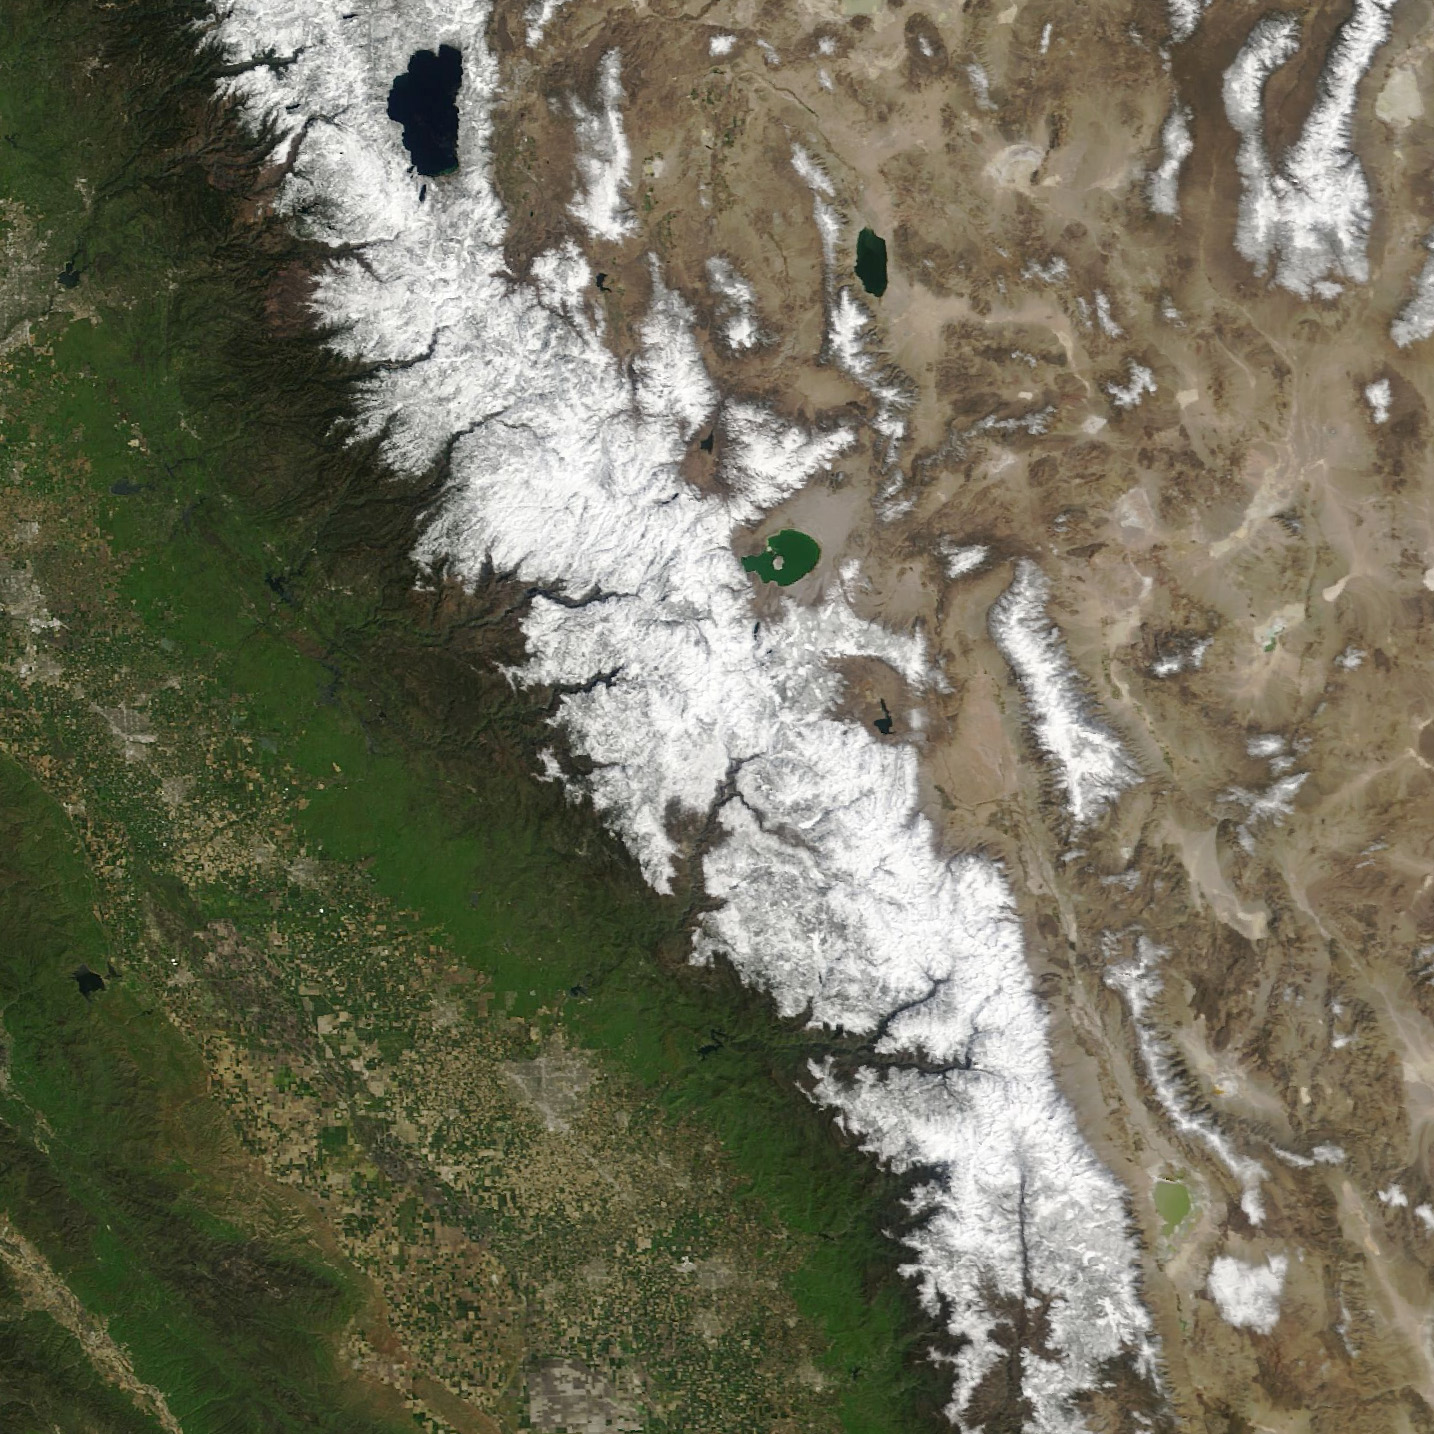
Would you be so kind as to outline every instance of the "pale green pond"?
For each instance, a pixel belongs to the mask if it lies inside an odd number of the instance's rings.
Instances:
[[[1188,1189],[1182,1182],[1159,1180],[1154,1184],[1153,1199],[1157,1212],[1165,1223],[1165,1234],[1169,1235],[1191,1212],[1192,1200]]]

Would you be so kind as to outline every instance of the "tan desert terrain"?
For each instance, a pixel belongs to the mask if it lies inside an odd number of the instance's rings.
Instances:
[[[1373,196],[1367,278],[1330,297],[1291,293],[1237,252],[1237,137],[1222,103],[1222,77],[1263,11],[1216,0],[1189,41],[1172,43],[1170,15],[1153,4],[872,4],[642,3],[562,10],[532,47],[517,3],[501,5],[492,30],[505,84],[496,148],[514,274],[570,227],[564,215],[574,162],[569,96],[591,97],[602,56],[620,51],[635,230],[618,244],[588,240],[612,344],[628,351],[651,284],[648,255],[698,313],[705,358],[719,386],[820,426],[864,416],[862,442],[737,546],[756,553],[768,532],[795,525],[822,543],[823,561],[791,594],[811,602],[855,559],[863,614],[926,633],[950,690],[916,697],[875,661],[847,672],[847,714],[894,717],[889,740],[919,744],[928,810],[950,849],[993,852],[1014,878],[1064,1083],[1088,1139],[1128,1188],[1164,1363],[1168,1419],[1187,1429],[1394,1434],[1434,1430],[1434,1348],[1429,1321],[1434,1117],[1434,694],[1428,645],[1434,612],[1434,481],[1426,451],[1434,370],[1427,346],[1394,344],[1389,325],[1411,293],[1433,212],[1428,3],[1402,3],[1358,90],[1352,142]],[[1050,582],[1049,612],[1098,711],[1143,777],[1076,831],[987,617],[1020,560],[1034,560]],[[889,246],[889,287],[869,305],[905,429],[894,450],[870,438],[883,401],[834,363],[823,327],[832,284],[853,284],[848,240],[828,271],[794,145],[821,167],[846,230],[871,227]],[[1300,132],[1348,4],[1310,8],[1297,51],[1264,93],[1266,146],[1279,156]],[[1223,1319],[1209,1282],[1217,1257],[1286,1267],[1269,1332]],[[1152,213],[1148,185],[1177,92],[1194,135],[1173,215]],[[734,351],[705,265],[720,254],[753,286],[760,343]],[[1110,975],[1145,942],[1161,976],[1138,1022]],[[1094,1428],[1154,1428],[1112,1390],[1088,1411]],[[687,456],[691,482],[720,482],[722,427]],[[1172,1223],[1155,1208],[1156,1181],[1184,1185],[1191,1208]],[[979,543],[982,561],[949,578],[947,555]],[[1123,403],[1138,365],[1154,387]],[[1387,383],[1382,416],[1364,389]]]

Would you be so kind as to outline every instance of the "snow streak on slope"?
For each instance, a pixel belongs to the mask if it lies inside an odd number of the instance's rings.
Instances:
[[[1172,39],[1177,42],[1187,39],[1195,30],[1202,16],[1208,0],[1168,0],[1168,8],[1170,15]]]
[[[1276,163],[1271,161],[1264,138],[1263,93],[1270,75],[1294,55],[1299,41],[1299,23],[1289,15],[1268,15],[1259,21],[1224,76],[1223,94],[1227,116],[1241,138],[1236,158],[1242,187],[1236,234],[1236,249],[1263,275],[1275,260],[1274,281],[1304,297],[1312,291],[1329,298],[1339,293],[1339,279],[1362,283],[1368,279],[1366,246],[1373,215],[1368,184],[1362,166],[1350,148],[1358,88],[1375,55],[1390,34],[1393,0],[1355,0],[1354,10],[1334,37],[1320,78],[1317,96],[1296,141]]]
[[[547,27],[567,0],[533,0],[525,9],[524,14],[527,47],[534,48],[540,44]]]
[[[571,102],[576,122],[577,158],[580,189],[568,211],[595,238],[617,241],[634,231],[635,221],[622,195],[629,183],[630,152],[619,108],[624,97],[620,76],[620,57],[616,51],[608,51],[599,63],[597,107],[590,110],[575,99]]]
[[[1415,282],[1414,293],[1392,323],[1390,331],[1392,340],[1401,348],[1428,338],[1434,331],[1434,232],[1425,238],[1425,247],[1431,251]]]
[[[1068,655],[1062,637],[1045,612],[1050,583],[1035,563],[1023,558],[1016,563],[1014,581],[990,609],[989,620],[991,635],[1020,680],[1039,744],[1054,761],[1076,826],[1086,825],[1123,790],[1142,780],[1115,734],[1094,713],[1094,704]]]
[[[254,110],[308,136],[283,195],[291,211],[311,197],[315,237],[363,249],[363,262],[338,258],[321,279],[315,300],[345,352],[382,366],[362,395],[365,423],[397,467],[418,470],[446,452],[455,477],[420,538],[418,557],[475,577],[487,562],[579,602],[536,598],[524,621],[528,658],[513,680],[558,686],[568,745],[594,765],[585,788],[659,891],[671,889],[679,852],[672,815],[713,823],[723,840],[700,859],[706,891],[724,903],[702,919],[697,959],[723,954],[783,1010],[869,1038],[864,1064],[815,1071],[818,1092],[882,1159],[930,1173],[914,1200],[913,1276],[966,1344],[957,1355],[952,1415],[959,1423],[976,1379],[998,1359],[1010,1300],[1049,1299],[1045,1343],[1020,1358],[1033,1429],[1063,1434],[1083,1427],[1072,1402],[1111,1358],[1130,1354],[1153,1373],[1149,1320],[1140,1303],[1121,1189],[1087,1149],[1056,1086],[1009,891],[998,868],[982,859],[943,859],[919,807],[916,754],[828,716],[842,691],[832,659],[862,654],[891,665],[915,691],[939,684],[920,641],[857,618],[842,590],[754,625],[750,581],[732,553],[732,532],[796,490],[854,439],[849,429],[810,433],[748,403],[723,404],[700,358],[688,305],[653,269],[652,298],[629,371],[611,355],[589,307],[592,270],[571,242],[536,259],[529,284],[504,272],[502,212],[490,181],[487,148],[496,72],[484,42],[488,11],[471,0],[361,0],[368,24],[348,26],[321,0],[231,0],[219,31],[236,63],[271,50],[299,54],[291,66],[247,68],[229,82]],[[398,134],[383,113],[388,83],[414,49],[440,39],[464,50],[460,168],[419,201]],[[682,481],[678,463],[721,406],[725,494],[701,494]],[[599,134],[616,135],[617,59],[610,66]]]
[[[1192,116],[1190,109],[1176,99],[1162,127],[1162,157],[1159,166],[1150,174],[1147,184],[1148,203],[1154,213],[1169,217],[1178,215],[1178,190],[1180,171],[1193,150],[1193,140],[1190,127]]]
[[[1098,326],[1103,334],[1108,338],[1117,339],[1124,336],[1125,331],[1115,318],[1109,297],[1102,289],[1095,292],[1095,308]]]
[[[938,554],[942,559],[945,576],[949,579],[956,579],[975,571],[985,563],[990,554],[990,546],[982,544],[954,545],[945,544],[938,546]]]
[[[1259,823],[1268,821],[1277,825],[1293,811],[1293,800],[1310,773],[1305,772],[1284,777],[1272,783],[1261,792],[1252,792],[1237,786],[1221,794],[1226,799],[1239,802],[1249,809],[1248,819],[1237,829],[1237,838],[1248,852],[1253,850],[1252,828]]]

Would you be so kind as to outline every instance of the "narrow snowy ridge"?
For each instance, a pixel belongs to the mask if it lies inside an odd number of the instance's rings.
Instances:
[[[597,105],[591,110],[575,98],[571,100],[574,115],[580,189],[568,211],[594,237],[616,242],[634,231],[635,222],[623,194],[629,184],[630,152],[619,107],[624,97],[620,75],[620,57],[616,51],[608,51],[599,63]]]
[[[1413,294],[1391,324],[1390,333],[1392,339],[1401,349],[1426,339],[1434,332],[1434,232],[1423,241],[1430,253],[1415,281]]]
[[[1261,1186],[1268,1173],[1258,1162],[1242,1155],[1210,1117],[1190,1112],[1179,1090],[1171,1050],[1149,1021],[1150,1010],[1163,988],[1158,966],[1165,951],[1142,934],[1137,934],[1133,959],[1106,969],[1105,984],[1123,995],[1135,1030],[1141,1059],[1155,1095],[1176,1131],[1207,1146],[1242,1185],[1241,1207],[1251,1224],[1263,1224],[1264,1210]],[[1106,938],[1108,956],[1115,949],[1115,938]]]
[[[1062,637],[1046,613],[1050,584],[1036,564],[1024,558],[1016,563],[1013,582],[993,605],[988,616],[991,635],[1016,674],[1026,699],[1038,742],[1054,762],[1076,827],[1088,824],[1123,790],[1142,780],[1115,733],[1098,718],[1084,682],[1071,663]]]
[[[533,0],[525,9],[524,13],[526,45],[530,48],[535,48],[540,44],[548,26],[567,0]]]
[[[1369,278],[1366,247],[1373,216],[1368,180],[1351,147],[1357,90],[1375,55],[1390,35],[1393,0],[1355,0],[1354,11],[1334,36],[1320,78],[1316,99],[1294,144],[1274,163],[1265,142],[1263,103],[1264,88],[1273,72],[1292,58],[1299,45],[1300,22],[1285,14],[1269,14],[1258,21],[1223,78],[1225,113],[1240,137],[1237,158],[1242,190],[1237,221],[1236,248],[1263,276],[1274,262],[1274,281],[1301,296],[1336,297],[1343,281],[1363,283]]]
[[[592,269],[571,242],[535,260],[530,283],[515,283],[503,268],[503,215],[490,181],[487,147],[496,77],[481,4],[347,0],[368,23],[342,25],[337,7],[291,0],[231,0],[218,31],[236,62],[276,50],[299,55],[292,65],[248,67],[227,83],[256,112],[308,136],[282,196],[292,213],[303,203],[315,238],[363,248],[363,261],[337,259],[320,280],[315,302],[346,352],[385,366],[363,394],[366,429],[384,433],[389,461],[411,471],[448,452],[454,479],[422,531],[416,556],[475,579],[489,560],[532,584],[585,597],[578,607],[538,597],[524,621],[528,660],[512,674],[518,683],[563,685],[557,724],[594,767],[585,789],[659,891],[672,888],[679,854],[672,814],[714,823],[722,838],[701,860],[705,889],[723,903],[704,917],[695,957],[725,956],[785,1012],[871,1039],[861,1064],[815,1070],[816,1091],[882,1160],[931,1173],[914,1197],[911,1270],[929,1307],[960,1337],[950,1415],[959,1426],[976,1383],[1005,1353],[1011,1302],[1045,1301],[1044,1341],[1019,1359],[1032,1432],[1073,1434],[1084,1427],[1074,1402],[1112,1359],[1128,1355],[1153,1379],[1154,1355],[1121,1188],[1085,1145],[1052,1076],[1045,1015],[1034,993],[1008,885],[990,861],[942,858],[919,807],[917,755],[830,715],[842,689],[833,659],[863,654],[891,665],[914,692],[939,685],[919,635],[896,634],[857,617],[838,582],[812,606],[788,601],[755,626],[749,579],[733,554],[733,531],[808,480],[854,439],[849,429],[810,432],[750,404],[723,403],[702,363],[687,302],[653,269],[653,295],[629,372],[608,351],[591,303]],[[460,170],[419,196],[383,96],[412,51],[441,39],[464,50]],[[616,56],[605,67],[604,109],[577,115],[581,141],[606,177],[626,173]],[[698,493],[678,471],[689,442],[715,419],[723,426],[723,494]],[[579,221],[611,215],[621,185],[592,173]],[[1026,641],[1049,663],[1042,628]],[[1109,775],[1135,776],[1108,756]],[[1082,801],[1100,797],[1082,778]]]
[[[1147,195],[1149,206],[1154,213],[1168,217],[1177,217],[1179,209],[1178,192],[1180,172],[1193,150],[1193,140],[1191,129],[1192,111],[1177,99],[1172,106],[1161,130],[1162,152],[1161,162],[1147,179]]]
[[[1208,0],[1168,0],[1172,39],[1177,42],[1187,39],[1193,34],[1201,19]]]
[[[988,544],[959,544],[944,542],[936,549],[943,562],[945,578],[953,580],[974,572],[986,562],[992,552]]]

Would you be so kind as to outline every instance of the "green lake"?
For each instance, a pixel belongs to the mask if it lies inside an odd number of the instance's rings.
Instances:
[[[885,240],[869,228],[863,228],[858,235],[856,247],[855,272],[866,292],[874,297],[881,297],[887,289],[887,248]]]
[[[743,568],[767,582],[774,582],[783,587],[791,585],[812,571],[820,559],[821,549],[816,540],[806,534],[794,529],[786,529],[768,537],[766,552],[742,559]]]
[[[1188,1189],[1182,1182],[1159,1180],[1154,1184],[1153,1199],[1157,1212],[1165,1223],[1165,1234],[1169,1235],[1191,1213],[1192,1201]]]

